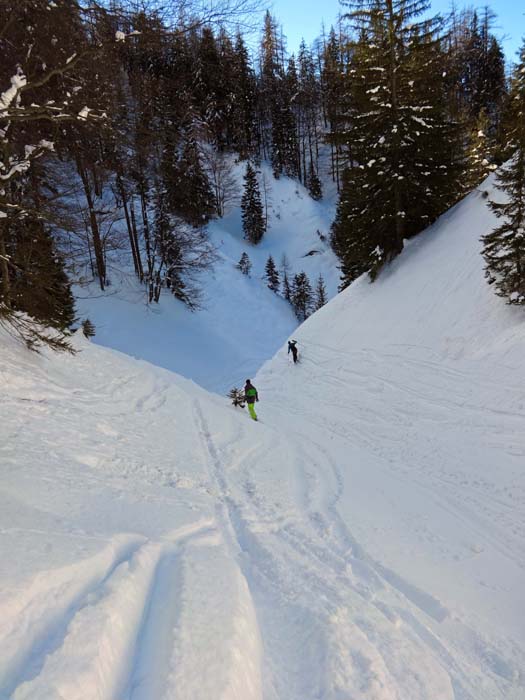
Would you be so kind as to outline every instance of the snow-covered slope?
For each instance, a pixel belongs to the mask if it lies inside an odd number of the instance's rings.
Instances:
[[[349,579],[364,598],[420,643],[449,677],[450,689],[428,691],[428,697],[486,698],[525,698],[525,355],[525,321],[521,310],[505,306],[485,282],[479,240],[495,223],[480,192],[474,192],[410,245],[400,258],[371,286],[364,277],[305,323],[296,334],[302,356],[300,365],[291,367],[283,350],[260,371],[256,382],[267,400],[263,415],[276,424],[286,425],[289,437],[311,446],[318,466],[310,475],[318,501],[310,506],[319,511],[318,526],[347,561]],[[346,612],[373,646],[378,634],[356,601]],[[392,674],[390,650],[376,658],[377,647],[362,664]],[[392,605],[391,595],[404,597],[409,606]],[[427,697],[407,689],[399,697]],[[489,179],[483,189],[493,188]]]
[[[475,192],[415,242],[373,286],[361,279],[304,324],[297,333],[301,357],[296,367],[282,349],[257,374],[259,423],[186,379],[80,339],[77,357],[32,356],[1,335],[0,367],[4,396],[0,408],[1,455],[0,508],[0,700],[311,700],[523,700],[525,696],[524,558],[525,552],[525,329],[520,312],[504,306],[484,283],[478,239],[493,223],[482,198]]]
[[[219,255],[213,273],[203,278],[205,293],[202,310],[192,314],[167,291],[159,304],[146,305],[144,293],[133,274],[126,276],[113,267],[110,272],[112,285],[104,295],[94,286],[77,290],[77,310],[81,318],[89,317],[97,327],[95,342],[124,352],[184,375],[210,390],[223,394],[255,373],[268,357],[272,356],[295,329],[298,322],[289,304],[268,289],[264,276],[265,265],[270,253],[279,267],[283,253],[288,257],[291,277],[304,269],[314,287],[320,273],[324,277],[329,298],[336,294],[339,276],[336,259],[329,245],[329,228],[334,215],[333,192],[322,202],[313,201],[304,187],[289,178],[274,179],[268,164],[261,164],[261,176],[268,182],[269,228],[259,246],[250,245],[243,238],[241,214],[238,202],[223,219],[212,221],[209,227],[210,237]],[[244,276],[235,268],[243,252],[247,252],[253,265],[250,277]],[[239,163],[233,167],[240,199],[245,164]]]
[[[259,640],[251,596],[236,559],[237,552],[226,529],[220,477],[207,427],[208,416],[215,414],[224,436],[239,430],[240,416],[187,380],[77,339],[80,352],[76,357],[32,356],[2,333],[0,368],[3,390],[1,407],[0,566],[0,696],[1,700],[102,699],[158,700],[174,696],[195,700],[216,697],[260,698]],[[255,436],[255,426],[246,423],[242,430]]]

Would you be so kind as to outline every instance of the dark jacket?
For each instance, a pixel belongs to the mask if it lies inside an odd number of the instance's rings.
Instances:
[[[246,383],[244,388],[245,398],[248,404],[252,404],[259,400],[257,391],[255,387],[250,383]]]

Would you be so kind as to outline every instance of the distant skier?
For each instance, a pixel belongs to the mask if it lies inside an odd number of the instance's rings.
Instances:
[[[253,420],[258,421],[257,416],[255,412],[254,403],[259,401],[258,397],[258,393],[256,389],[252,384],[250,379],[247,379],[244,389],[244,393],[249,412]]]
[[[292,353],[294,365],[296,362],[297,364],[298,358],[297,341],[296,340],[292,340],[288,342],[288,355],[291,351]]]

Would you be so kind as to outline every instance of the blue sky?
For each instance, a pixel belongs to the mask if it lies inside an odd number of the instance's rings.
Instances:
[[[327,30],[334,23],[342,7],[337,0],[274,0],[270,10],[283,26],[284,32],[288,39],[288,52],[296,52],[302,36],[309,45],[320,33],[321,24],[324,19]],[[497,15],[494,33],[503,40],[503,45],[507,58],[513,61],[516,59],[516,53],[525,35],[525,3],[521,0],[499,0],[475,2],[456,0],[456,7],[470,6],[482,8],[486,5],[490,6]],[[451,5],[450,0],[432,0],[432,11],[445,13],[449,10]]]

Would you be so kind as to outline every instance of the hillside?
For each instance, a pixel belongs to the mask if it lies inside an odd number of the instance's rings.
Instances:
[[[505,306],[484,282],[478,238],[494,224],[480,193],[474,192],[413,243],[373,286],[362,278],[297,329],[301,362],[293,367],[283,347],[257,374],[259,423],[252,423],[245,412],[173,373],[76,337],[77,357],[32,356],[2,334],[0,352],[4,397],[0,410],[3,449],[0,497],[0,540],[3,554],[0,572],[0,700],[117,700],[234,700],[286,700],[362,698],[369,700],[521,700],[525,697],[524,562],[525,548],[525,359],[525,328],[519,311]]]
[[[145,289],[139,285],[134,274],[125,275],[118,267],[111,272],[112,284],[104,295],[94,284],[76,291],[78,316],[89,317],[97,327],[95,342],[127,353],[188,377],[209,390],[224,394],[233,386],[240,386],[247,377],[254,375],[268,357],[272,356],[299,324],[290,305],[268,289],[264,275],[266,260],[272,255],[278,267],[284,253],[290,264],[289,277],[305,270],[314,288],[319,274],[323,274],[329,298],[336,294],[339,278],[336,258],[329,245],[329,228],[333,218],[335,193],[330,190],[324,201],[315,203],[302,185],[286,177],[275,180],[268,164],[262,164],[260,180],[264,176],[268,185],[269,217],[268,231],[259,245],[254,246],[243,239],[240,203],[245,163],[236,163],[233,168],[238,190],[226,216],[209,224],[209,236],[219,256],[212,272],[203,274],[204,295],[202,309],[193,314],[165,289],[159,304],[146,304]],[[246,277],[235,268],[243,252],[247,252],[253,265],[250,276]]]

